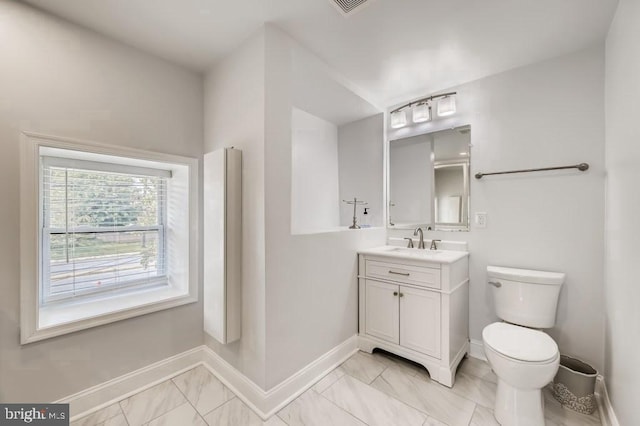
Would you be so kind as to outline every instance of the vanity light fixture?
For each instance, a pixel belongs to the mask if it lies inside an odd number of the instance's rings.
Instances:
[[[445,96],[438,100],[437,107],[438,116],[442,117],[451,115],[455,114],[456,110],[456,105],[455,96]]]
[[[399,128],[404,127],[407,123],[406,111],[402,110],[396,110],[391,113],[391,127],[394,128]]]
[[[431,109],[430,105],[426,102],[422,103],[419,103],[412,106],[412,118],[414,123],[428,122],[431,118]]]
[[[431,105],[433,101],[437,100],[437,112],[439,117],[453,115],[456,111],[456,105],[455,96],[458,92],[451,92],[442,94],[434,95],[403,105],[390,112],[391,127],[395,129],[403,127],[407,125],[406,109],[411,108],[412,112],[412,120],[415,124],[429,121],[433,118],[431,112],[432,108]]]

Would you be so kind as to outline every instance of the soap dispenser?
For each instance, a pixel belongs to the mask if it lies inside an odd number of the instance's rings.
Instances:
[[[364,228],[370,228],[371,226],[370,216],[369,211],[368,213],[369,208],[364,208],[363,216],[361,222],[361,227]]]

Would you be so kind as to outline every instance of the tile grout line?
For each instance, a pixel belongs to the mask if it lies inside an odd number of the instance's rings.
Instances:
[[[316,390],[311,389],[311,392],[315,392],[316,393],[322,398],[326,401],[328,401],[328,402],[339,410],[344,412],[355,419],[361,423],[366,425],[369,426],[369,423],[366,422],[354,414],[352,412],[341,407],[331,400],[319,392],[315,391]],[[332,386],[339,382],[345,376],[342,376],[337,380],[330,387],[324,390],[326,391]]]
[[[473,411],[471,418],[469,421],[469,425],[471,425],[478,409],[478,404],[476,404]],[[491,410],[491,414],[493,415],[493,410]]]
[[[129,425],[128,419],[126,417],[119,403],[119,401],[117,401],[112,404],[102,409],[88,415],[76,420],[75,421],[70,423],[70,425],[76,424],[83,421],[84,420],[90,416],[95,414],[103,410],[105,410],[112,405],[117,405],[119,410],[119,414],[120,414],[125,418],[125,422]],[[109,417],[102,421],[98,423],[97,422],[97,426],[101,426],[103,425],[108,421],[116,417],[117,417],[117,413],[116,415]]]
[[[437,417],[432,414],[415,407],[399,399],[392,395],[390,395],[383,391],[377,389],[369,384],[367,385],[374,389],[375,389],[389,397],[398,401],[405,405],[414,409],[440,422],[445,423]],[[458,397],[467,401],[473,404],[474,408],[473,413],[474,413],[478,405],[484,407],[484,405],[480,404],[473,400],[464,396],[460,395],[456,392],[453,391],[453,388],[446,388]],[[407,375],[413,378],[435,386],[445,386],[436,382],[429,377],[429,381],[421,377],[416,374],[415,376]],[[388,367],[378,375],[374,381],[384,373]],[[469,421],[469,422],[473,419],[473,414]],[[350,376],[357,380],[360,380],[355,377]],[[399,371],[402,373],[404,371]],[[481,380],[481,378],[477,378]],[[384,378],[381,379],[384,380]]]
[[[182,404],[181,404],[176,407],[172,408],[172,409],[161,414],[146,421],[142,423],[142,425],[146,425],[154,420],[155,420],[172,411],[177,408],[181,405],[184,405]],[[183,396],[184,398],[184,395],[180,390],[175,384],[172,377],[166,381],[158,384],[153,387],[158,386],[164,383],[171,382],[171,386],[172,384]],[[143,392],[145,391],[143,391],[132,395],[131,395],[128,399]],[[130,425],[130,423],[125,413],[125,420],[126,418],[128,424]],[[188,399],[187,400],[185,396],[185,401],[189,402]]]
[[[370,385],[372,383],[386,371],[389,367],[381,363],[381,365],[384,365],[384,369],[377,375],[368,383],[365,384]]]
[[[368,423],[358,417],[354,414],[347,410],[337,405],[336,403],[325,396],[323,394],[311,389],[312,391],[316,393],[325,400],[340,410],[344,412],[358,421],[368,426],[370,426]],[[335,382],[330,386],[326,388],[324,392],[331,388],[333,386],[345,377],[343,376]],[[347,375],[345,372],[345,376]]]
[[[279,416],[279,412],[273,415],[278,418],[280,420],[286,425],[289,426],[290,424],[281,417]]]
[[[130,426],[130,424],[129,420],[121,405],[122,401],[129,398],[124,398],[126,399],[119,400],[117,403],[120,410],[123,415],[128,426]],[[133,396],[139,394],[137,393],[135,394],[131,396]]]
[[[426,413],[423,411],[414,407],[403,401],[378,389],[374,388],[374,387],[351,375],[347,373],[335,383],[324,391],[325,392],[340,381],[344,379],[347,375],[353,379],[358,381],[366,386],[370,387],[373,390],[381,393],[387,397],[401,404],[426,416],[425,422],[429,417],[433,417],[431,413]],[[328,400],[336,405],[335,403],[322,394],[320,394]],[[366,424],[367,423],[357,418],[362,422]],[[380,375],[376,376],[376,380],[377,379]],[[352,416],[357,417],[352,414]],[[338,406],[338,408],[342,408]]]
[[[174,381],[175,377],[179,376],[175,376],[170,379],[170,380],[173,384],[183,396],[185,399],[191,406],[206,425],[209,423],[205,421],[203,416],[197,409],[189,399],[186,395]],[[181,374],[181,375],[191,371],[195,370],[196,366],[195,368]]]
[[[459,393],[460,391],[455,391],[453,386],[452,388],[450,388],[451,392],[460,397],[472,402],[477,405],[479,405],[485,408],[492,409],[492,408],[485,405],[466,396]],[[488,381],[476,376],[471,376],[479,380],[490,384],[494,384],[497,386],[495,383]],[[469,377],[470,376],[466,374],[461,372],[459,374]],[[475,408],[474,411],[475,413]]]
[[[205,417],[224,406],[230,403],[235,399],[237,399],[244,405],[246,405],[235,393],[231,392],[234,396],[228,400],[225,401],[219,405],[212,409],[206,412],[206,413],[200,416]],[[257,415],[251,408],[247,406],[251,412]],[[208,426],[208,422],[205,421],[205,422]]]
[[[151,387],[147,388],[127,397],[117,401],[117,403],[126,421],[128,426],[131,426],[131,424],[123,409],[121,404],[122,402],[153,388],[167,382],[171,382],[184,397],[186,401],[190,403],[194,409],[195,409],[188,399],[175,383],[174,378],[179,376],[196,368],[197,366],[181,373],[176,374],[169,378],[165,381],[157,384]],[[142,425],[145,425],[152,421],[173,410],[173,409],[160,415],[149,420]],[[199,413],[196,408],[196,412]]]
[[[404,405],[423,414],[428,418],[425,419],[425,423],[429,417],[433,417],[433,415],[432,414],[417,408],[399,399],[394,396],[374,387],[370,384],[366,385],[379,392],[394,400],[399,402]],[[376,377],[376,379],[381,376],[384,371],[380,374],[380,375]],[[383,377],[382,380],[386,380]]]
[[[131,426],[129,420],[123,410],[120,404],[120,401],[118,401],[118,407],[123,417],[124,418],[127,425],[127,426]],[[105,422],[106,424],[106,421]]]

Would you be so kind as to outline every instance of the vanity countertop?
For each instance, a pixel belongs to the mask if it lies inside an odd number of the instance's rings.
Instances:
[[[380,256],[398,259],[413,260],[423,260],[429,262],[433,262],[445,264],[453,263],[469,255],[469,251],[453,250],[435,250],[400,247],[396,246],[388,245],[369,249],[359,250],[359,254]]]

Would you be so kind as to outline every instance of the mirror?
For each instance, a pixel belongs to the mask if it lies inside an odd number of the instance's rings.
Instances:
[[[469,231],[469,175],[470,153],[470,125],[390,141],[389,146],[388,189],[388,228],[411,229],[419,226],[430,227],[434,230]]]

